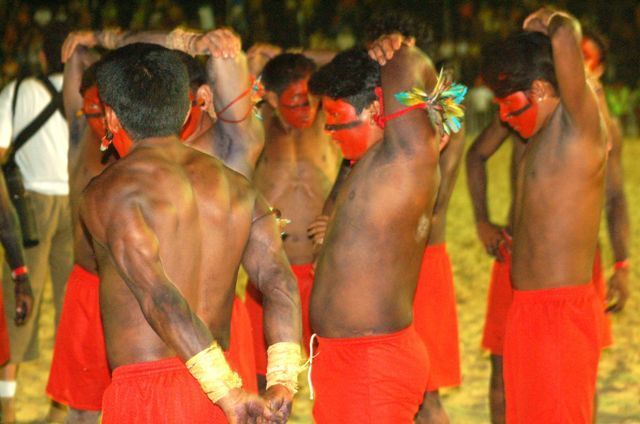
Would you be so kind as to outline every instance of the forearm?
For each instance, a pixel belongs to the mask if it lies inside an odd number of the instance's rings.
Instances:
[[[607,200],[606,210],[606,214],[609,236],[615,262],[619,262],[628,259],[628,253],[630,225],[626,198],[622,191],[617,193]]]
[[[301,312],[299,292],[297,286],[297,282],[295,277],[288,267],[283,266],[281,269],[273,271],[265,284],[260,284],[260,289],[263,297],[264,319],[264,332],[267,345],[271,345],[282,342],[287,342],[300,343],[301,337]]]
[[[487,181],[486,164],[485,160],[474,155],[471,149],[467,155],[466,161],[467,179],[468,191],[469,189],[474,216],[476,223],[489,222],[489,215],[487,199]]]
[[[5,252],[5,258],[11,270],[19,268],[25,265],[24,254],[22,245],[22,241],[18,219],[13,207],[9,206],[7,211],[3,209],[0,220],[0,241]]]

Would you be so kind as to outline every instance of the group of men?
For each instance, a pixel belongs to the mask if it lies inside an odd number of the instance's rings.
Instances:
[[[70,134],[70,199],[75,264],[67,285],[47,391],[53,400],[70,406],[68,421],[113,423],[170,422],[284,422],[288,419],[306,349],[316,423],[448,423],[437,390],[461,384],[455,299],[451,267],[445,244],[446,213],[464,151],[464,131],[459,131],[455,112],[465,90],[437,72],[428,57],[414,45],[413,30],[384,24],[366,46],[334,54],[324,52],[282,53],[272,46],[258,45],[243,54],[238,36],[224,28],[201,35],[178,29],[169,33],[79,32],[69,34],[61,50],[65,64],[63,96]],[[492,350],[495,381],[504,381],[504,403],[492,395],[492,421],[518,423],[591,422],[596,372],[604,328],[604,296],[598,296],[591,281],[605,184],[618,169],[606,164],[610,120],[585,72],[579,23],[568,14],[541,9],[525,20],[524,31],[486,49],[482,75],[500,104],[499,118],[527,141],[513,166],[514,201],[507,235],[489,224],[486,202],[486,176],[470,154],[467,160],[478,228],[489,253],[509,263],[499,316],[486,318],[494,336],[504,339],[504,350]],[[473,145],[471,152],[493,152],[509,132],[498,120]],[[626,238],[620,235],[617,268],[626,272]],[[240,264],[251,280],[245,294],[236,287]],[[619,309],[626,298],[626,280],[621,276],[616,287]],[[112,50],[98,58],[93,46]],[[471,183],[473,169],[484,177]],[[193,56],[208,55],[205,66]]]

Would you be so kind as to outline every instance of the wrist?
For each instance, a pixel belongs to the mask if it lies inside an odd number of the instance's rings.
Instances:
[[[23,281],[23,280],[27,279],[28,275],[28,269],[26,265],[23,265],[12,269],[11,274],[12,280],[15,282]]]
[[[185,364],[192,376],[197,380],[205,394],[215,403],[224,397],[228,395],[231,390],[242,388],[242,381],[238,374],[231,369],[225,358],[224,353],[218,343],[213,341],[210,346],[198,353],[188,360]]]
[[[93,32],[94,43],[99,45],[109,50],[113,50],[118,48],[120,43],[120,39],[122,35],[121,29],[116,28],[111,28]]]
[[[166,48],[182,51],[192,56],[196,56],[198,53],[196,44],[199,39],[207,35],[187,31],[179,27],[169,33],[166,37]]]
[[[615,272],[619,270],[623,270],[627,271],[629,269],[630,265],[629,259],[623,259],[625,260],[616,261],[613,266],[614,273]]]
[[[278,384],[285,387],[295,394],[298,389],[298,375],[302,369],[301,364],[301,351],[299,343],[287,342],[281,342],[270,345],[267,351],[268,361],[266,379],[266,389]]]

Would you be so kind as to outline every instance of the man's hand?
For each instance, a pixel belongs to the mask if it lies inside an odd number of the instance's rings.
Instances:
[[[615,269],[614,273],[608,281],[608,287],[607,300],[608,304],[606,312],[616,313],[622,311],[629,297],[628,276],[629,270],[625,268]]]
[[[239,36],[229,28],[221,28],[209,32],[199,37],[195,42],[195,49],[200,54],[204,54],[208,52],[213,58],[234,58],[241,50],[241,40]]]
[[[506,239],[504,229],[489,222],[480,222],[476,224],[478,236],[486,251],[489,255],[494,257],[501,262],[505,259],[501,251],[503,247],[510,252],[510,245],[509,240]]]
[[[270,422],[282,423],[286,423],[291,412],[293,397],[293,393],[288,389],[282,385],[276,384],[268,389],[264,395],[267,404],[273,415]]]
[[[33,295],[28,275],[25,274],[18,277],[14,280],[15,310],[15,322],[18,327],[24,324],[31,314],[33,303]]]
[[[526,31],[536,31],[548,35],[548,27],[550,22],[554,15],[559,15],[574,19],[573,17],[565,12],[562,12],[547,8],[542,8],[531,14],[524,20],[523,25],[523,29]]]
[[[73,54],[77,46],[93,47],[97,44],[97,40],[95,36],[95,32],[91,31],[75,31],[77,32],[72,32],[68,35],[63,44],[61,52],[61,57],[62,63],[65,63]]]
[[[329,216],[325,215],[320,215],[310,224],[307,230],[307,234],[313,243],[315,249],[319,248],[323,244],[329,219]]]
[[[370,57],[381,65],[385,65],[387,61],[393,58],[395,51],[399,50],[403,44],[412,48],[415,44],[415,38],[411,37],[406,37],[399,33],[393,33],[391,34],[383,35],[374,41],[371,45],[368,52]]]
[[[273,415],[266,402],[261,398],[255,395],[246,392],[241,389],[233,389],[216,403],[224,412],[230,424],[237,424],[261,422],[271,422]]]

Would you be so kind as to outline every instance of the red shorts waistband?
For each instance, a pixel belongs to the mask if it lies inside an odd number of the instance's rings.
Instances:
[[[569,286],[537,290],[513,290],[513,300],[520,302],[530,302],[560,300],[564,300],[572,298],[580,297],[591,294],[596,294],[590,280],[588,283],[573,286]]]
[[[112,375],[112,381],[124,380],[130,378],[136,378],[140,376],[146,376],[151,374],[168,372],[169,371],[186,370],[185,364],[177,357],[172,357],[154,361],[144,362],[120,366],[114,369]]]
[[[399,339],[406,336],[408,334],[415,331],[413,323],[407,327],[396,332],[384,334],[380,334],[349,338],[326,338],[316,335],[318,340],[319,344],[332,345],[337,346],[342,345],[368,344],[383,341],[390,341],[395,339]]]
[[[441,242],[443,243],[440,243],[432,245],[427,245],[425,249],[425,251],[435,251],[446,252],[446,242]]]
[[[70,277],[72,276],[74,279],[79,280],[93,282],[99,282],[99,275],[93,273],[87,270],[80,265],[74,264]]]

